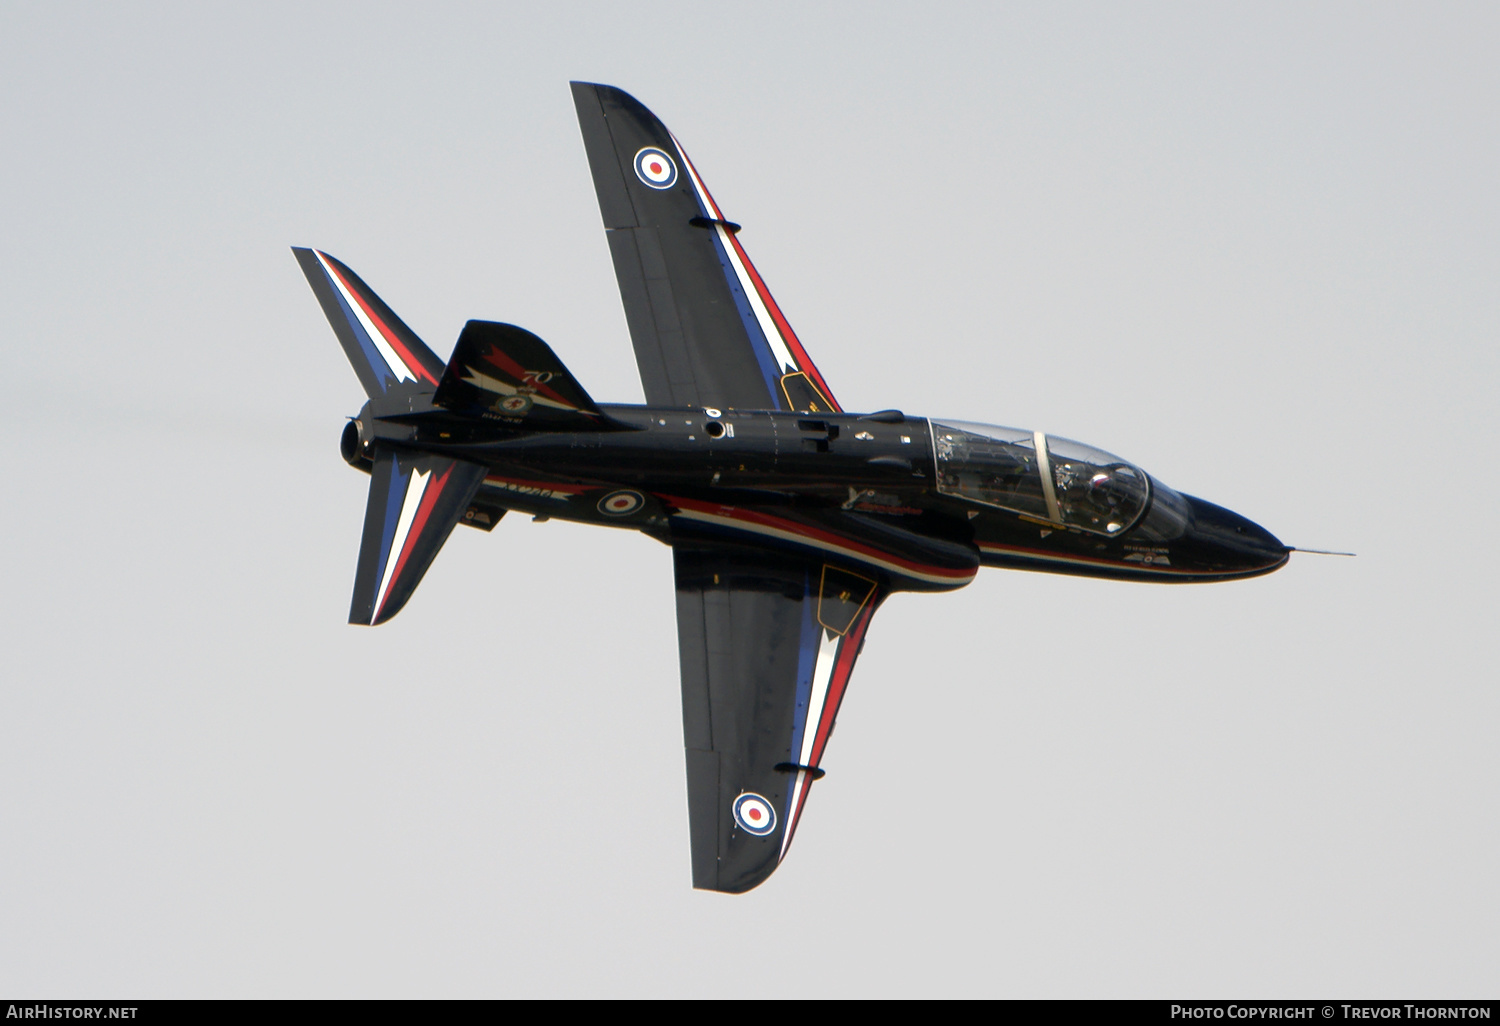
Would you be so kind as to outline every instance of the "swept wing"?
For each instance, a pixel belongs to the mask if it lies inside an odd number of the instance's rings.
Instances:
[[[657,117],[630,95],[612,86],[573,82],[573,94],[628,323],[648,404],[828,412],[841,410],[737,238],[740,226],[726,219],[682,147]]]
[[[719,540],[680,537],[673,540],[694,888],[740,893],[757,885],[772,873],[787,852],[812,783],[823,775],[820,764],[869,622],[887,592],[867,574],[817,559]]]

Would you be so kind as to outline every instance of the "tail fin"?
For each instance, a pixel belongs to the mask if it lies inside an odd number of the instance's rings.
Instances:
[[[526,428],[574,431],[615,427],[543,340],[526,330],[510,324],[472,320],[465,325],[432,401],[437,405],[465,415],[519,420]]]
[[[350,613],[349,623],[376,625],[387,621],[403,608],[482,483],[486,470],[481,466],[434,455],[377,450],[374,456],[367,509]]]
[[[357,275],[338,260],[321,251],[294,247],[293,251],[369,398],[377,398],[404,384],[418,391],[436,389],[444,364]]]

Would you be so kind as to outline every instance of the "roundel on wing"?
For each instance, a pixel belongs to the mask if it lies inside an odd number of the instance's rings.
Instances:
[[[645,502],[644,496],[639,492],[633,490],[621,489],[610,493],[599,500],[597,507],[600,512],[608,516],[627,516],[641,509]]]
[[[678,173],[675,163],[665,151],[654,147],[644,147],[635,154],[634,163],[635,171],[642,182],[650,188],[661,190],[669,189],[676,183]]]
[[[735,820],[739,827],[749,833],[758,836],[764,836],[773,832],[776,826],[776,815],[769,802],[760,795],[750,792],[746,792],[739,795],[733,802],[732,809]]]

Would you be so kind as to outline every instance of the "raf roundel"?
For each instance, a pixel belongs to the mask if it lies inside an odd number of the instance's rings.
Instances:
[[[653,189],[663,190],[671,188],[677,181],[677,168],[672,158],[661,149],[653,147],[645,147],[638,151],[634,159],[634,165],[637,175],[644,184]]]
[[[633,490],[618,490],[603,497],[596,506],[600,512],[608,516],[626,516],[636,512],[644,505],[645,500],[642,494]]]
[[[759,795],[749,791],[738,796],[733,803],[732,809],[735,820],[739,827],[756,836],[764,836],[773,832],[776,826],[776,815],[768,801]]]

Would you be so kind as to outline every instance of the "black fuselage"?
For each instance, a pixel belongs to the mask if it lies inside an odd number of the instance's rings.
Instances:
[[[898,590],[938,590],[966,585],[980,565],[1124,579],[1189,582],[1233,579],[1267,573],[1286,563],[1289,549],[1267,531],[1243,517],[1149,479],[1149,500],[1128,527],[1111,536],[944,492],[929,420],[888,411],[864,416],[608,405],[595,430],[535,432],[500,417],[478,421],[417,403],[391,411],[365,407],[345,441],[345,457],[358,465],[362,448],[372,442],[445,455],[488,466],[489,472],[466,521],[489,526],[505,511],[642,530],[665,541],[687,534],[704,534],[824,552],[864,566]]]

